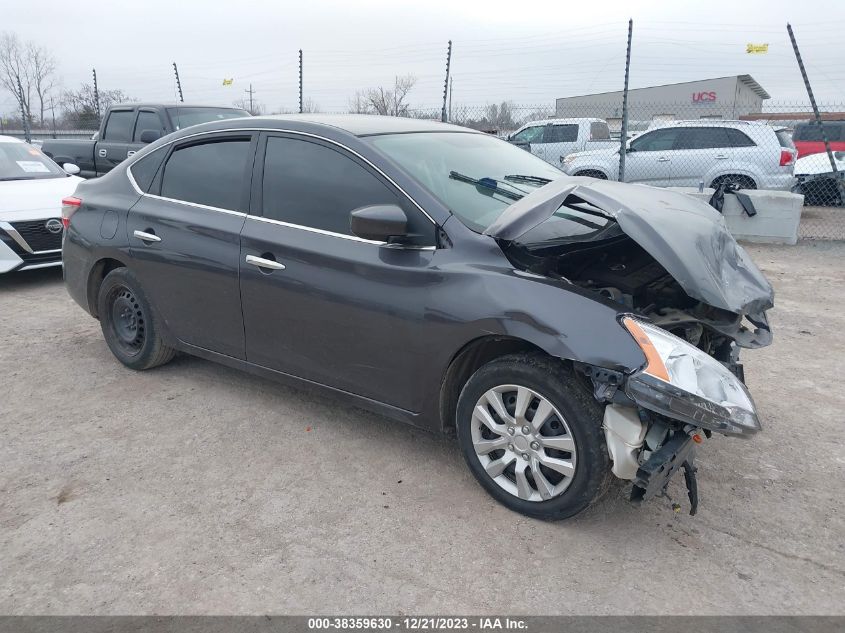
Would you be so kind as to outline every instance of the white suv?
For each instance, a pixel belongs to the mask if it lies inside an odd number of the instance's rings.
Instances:
[[[777,129],[763,123],[743,121],[718,121],[697,120],[672,122],[650,130],[629,141],[626,154],[625,181],[661,186],[697,186],[701,181],[706,186],[715,187],[724,182],[730,182],[747,189],[789,190],[794,184],[793,169],[796,151],[787,130]],[[561,160],[563,169],[567,174],[617,180],[619,171],[619,149],[571,153]]]

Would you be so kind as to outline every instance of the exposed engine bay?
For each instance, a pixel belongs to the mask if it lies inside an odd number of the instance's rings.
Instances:
[[[739,315],[707,305],[690,297],[664,267],[628,236],[623,234],[605,240],[544,247],[529,247],[512,244],[505,251],[515,265],[528,271],[563,280],[595,292],[606,300],[621,304],[674,334],[686,340],[723,363],[733,365],[737,363],[738,347],[758,347],[766,344],[755,330],[743,325],[743,318]]]

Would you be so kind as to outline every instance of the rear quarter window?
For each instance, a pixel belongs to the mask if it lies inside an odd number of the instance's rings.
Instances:
[[[791,149],[795,149],[795,144],[794,146],[792,135],[789,130],[783,129],[775,132],[778,140],[781,147]]]
[[[145,193],[149,191],[166,153],[164,148],[159,148],[134,162],[129,168],[129,170],[139,189]]]

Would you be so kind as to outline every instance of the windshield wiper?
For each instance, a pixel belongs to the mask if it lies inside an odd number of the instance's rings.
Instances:
[[[484,188],[513,200],[520,200],[527,192],[524,191],[506,182],[500,181],[493,178],[486,177],[479,179],[470,177],[455,171],[450,171],[449,178],[468,183]],[[504,189],[499,185],[507,185],[516,190],[516,192],[509,189]]]
[[[524,182],[537,183],[542,185],[547,184],[553,180],[547,178],[536,176],[517,174],[503,176],[505,180],[511,180],[519,182]]]

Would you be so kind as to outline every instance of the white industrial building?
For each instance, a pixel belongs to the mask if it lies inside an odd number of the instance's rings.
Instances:
[[[771,96],[749,75],[740,75],[640,88],[630,89],[628,94],[629,120],[643,122],[653,121],[708,118],[717,119],[737,119],[741,116],[762,112],[763,101]],[[606,119],[613,129],[621,123],[623,91],[610,92],[560,98],[556,99],[556,116],[560,118],[581,117],[596,117]]]

